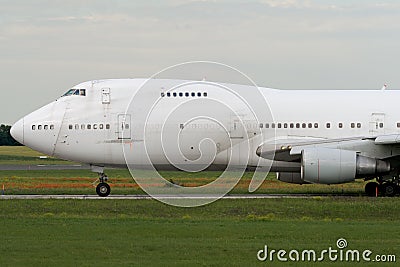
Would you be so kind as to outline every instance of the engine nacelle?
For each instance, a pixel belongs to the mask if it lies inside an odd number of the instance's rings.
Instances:
[[[305,182],[301,177],[301,173],[291,172],[277,172],[276,174],[278,180],[283,182],[297,184],[308,184],[308,182]]]
[[[301,176],[301,180],[311,183],[330,184],[344,183],[353,181],[357,178],[366,177],[390,172],[390,164],[382,160],[367,157],[358,155],[355,151],[351,151],[338,149],[320,148],[311,148],[302,150]]]

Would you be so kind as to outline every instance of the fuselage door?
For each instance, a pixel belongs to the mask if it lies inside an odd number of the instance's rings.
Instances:
[[[102,103],[105,104],[110,104],[111,99],[110,98],[110,88],[102,88]]]
[[[131,139],[131,115],[129,114],[122,114],[118,115],[118,139]]]
[[[245,134],[245,128],[243,124],[243,121],[239,119],[234,119],[231,124],[230,132],[229,132],[231,140],[232,139],[243,139]]]
[[[375,136],[380,135],[385,133],[385,124],[384,126],[385,120],[385,114],[383,113],[372,113],[371,115],[371,119],[369,125],[369,132],[371,136]]]

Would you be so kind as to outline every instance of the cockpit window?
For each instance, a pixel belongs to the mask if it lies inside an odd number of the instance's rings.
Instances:
[[[76,90],[77,89],[71,89],[67,91],[63,96],[64,98],[64,96],[68,96],[73,95]]]
[[[74,95],[82,96],[86,96],[86,89],[71,89],[67,91],[62,97]]]

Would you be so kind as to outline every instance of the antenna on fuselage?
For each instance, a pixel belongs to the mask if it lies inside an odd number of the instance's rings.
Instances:
[[[382,86],[381,90],[386,90],[388,86],[387,83],[384,83],[383,88]]]

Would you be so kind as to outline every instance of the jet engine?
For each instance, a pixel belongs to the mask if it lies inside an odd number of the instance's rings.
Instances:
[[[367,177],[390,172],[390,164],[382,160],[359,155],[354,151],[343,150],[339,149],[319,148],[302,149],[301,162],[301,178],[304,182],[326,184],[333,184],[349,182],[353,181],[357,178]]]

